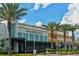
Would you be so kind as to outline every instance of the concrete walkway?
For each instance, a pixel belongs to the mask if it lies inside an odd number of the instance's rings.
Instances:
[[[46,55],[44,54],[40,54],[35,56],[61,56],[58,54],[50,54]]]
[[[64,55],[54,54],[44,55],[46,54],[43,54],[39,55],[35,55],[38,56],[79,56],[79,54],[68,55]]]

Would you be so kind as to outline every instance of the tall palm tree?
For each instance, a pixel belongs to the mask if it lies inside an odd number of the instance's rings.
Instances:
[[[64,36],[64,47],[65,49],[65,45],[66,41],[65,43],[66,39],[66,33],[67,33],[69,28],[69,24],[63,24],[61,25],[60,26],[60,31],[62,31]]]
[[[53,47],[53,40],[55,37],[54,33],[57,29],[58,24],[55,22],[50,22],[46,25],[43,25],[45,29],[46,31],[47,29],[48,34],[48,38],[50,34],[51,38],[51,41],[50,39],[51,43],[51,50]]]
[[[9,42],[9,49],[8,54],[11,55],[11,31],[12,21],[20,19],[21,17],[26,15],[27,14],[26,10],[27,12],[27,9],[23,8],[20,7],[20,4],[16,3],[4,3],[0,4],[2,5],[0,8],[0,19],[1,19],[7,20],[7,25],[9,36],[8,40]]]
[[[79,25],[77,24],[73,25],[72,23],[69,28],[69,31],[73,32],[72,33],[72,42],[74,47],[75,35],[74,34],[77,29],[79,29]]]

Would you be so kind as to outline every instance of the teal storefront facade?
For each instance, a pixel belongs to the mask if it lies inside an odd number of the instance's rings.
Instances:
[[[50,44],[48,41],[48,34],[43,28],[36,26],[29,25],[20,23],[16,23],[18,24],[13,24],[12,29],[12,49],[16,51],[17,52],[33,52],[33,49],[36,49],[37,51],[44,50],[46,48],[50,48],[51,45]]]

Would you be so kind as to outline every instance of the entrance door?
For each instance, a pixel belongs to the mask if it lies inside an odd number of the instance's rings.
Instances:
[[[20,52],[24,52],[24,46],[23,42],[19,42],[19,47],[18,45],[19,51]]]

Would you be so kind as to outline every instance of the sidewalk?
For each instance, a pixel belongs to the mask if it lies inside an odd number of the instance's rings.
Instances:
[[[46,54],[48,55],[42,54],[37,55],[35,56],[61,56],[58,54]]]
[[[38,56],[79,56],[79,54],[68,55],[64,55],[56,54],[52,54],[44,55],[46,54],[42,54],[40,55],[35,55]]]

